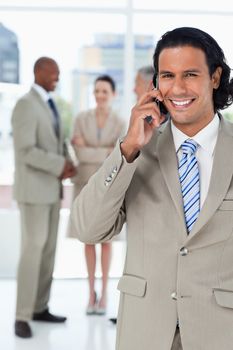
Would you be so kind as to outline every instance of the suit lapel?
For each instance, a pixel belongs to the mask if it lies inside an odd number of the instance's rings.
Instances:
[[[44,110],[45,112],[46,119],[48,122],[48,124],[51,129],[55,139],[59,142],[62,137],[61,122],[59,124],[60,131],[59,132],[59,140],[57,137],[54,128],[54,122],[52,112],[50,108],[47,103],[43,100],[37,91],[32,87],[30,91],[30,92],[33,96],[39,103]]]
[[[177,157],[174,144],[172,135],[170,122],[168,122],[163,131],[160,135],[158,139],[158,148],[157,146],[158,158],[162,173],[166,183],[172,199],[174,203],[180,219],[183,227],[183,237],[187,236],[186,226],[184,217],[183,206],[183,202],[180,185],[178,171]]]
[[[229,133],[227,129],[228,125],[223,119],[221,121],[219,133],[216,145],[211,177],[208,194],[206,199],[204,203],[199,216],[188,237],[188,240],[192,238],[209,220],[213,215],[222,202],[226,194],[232,179],[233,171],[233,159],[232,155],[233,145],[233,137]]]

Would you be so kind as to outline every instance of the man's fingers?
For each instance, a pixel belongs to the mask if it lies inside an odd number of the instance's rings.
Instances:
[[[159,127],[160,125],[164,120],[165,119],[164,116],[159,116],[155,115],[151,114],[153,115],[148,115],[143,118],[144,119],[146,123],[154,127]]]
[[[153,80],[151,80],[148,85],[147,90],[146,88],[146,92],[148,92],[152,90],[154,90]]]
[[[153,99],[157,99],[161,101],[163,101],[163,98],[159,90],[155,89],[151,90],[142,95],[140,99],[138,101],[137,106],[141,106],[147,103],[152,101]]]
[[[152,101],[149,102],[141,106],[139,106],[136,108],[140,111],[151,110],[153,110],[159,114],[160,114],[160,111],[158,105],[155,101],[150,102]]]

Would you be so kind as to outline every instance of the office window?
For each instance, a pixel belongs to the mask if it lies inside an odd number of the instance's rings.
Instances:
[[[209,5],[201,0],[198,0],[190,5],[187,1],[158,3],[153,0],[120,0],[116,1],[102,0],[34,0],[1,0],[0,7],[0,49],[5,45],[9,46],[9,36],[11,40],[10,50],[5,53],[6,60],[0,62],[0,141],[0,207],[5,220],[9,214],[9,231],[2,233],[15,243],[15,233],[11,226],[13,221],[9,210],[16,208],[16,204],[12,201],[13,165],[12,137],[10,120],[12,109],[17,99],[29,89],[33,79],[33,64],[37,58],[44,55],[53,57],[58,62],[61,72],[59,85],[56,94],[58,98],[66,126],[66,134],[69,138],[73,118],[81,110],[92,107],[94,103],[93,93],[93,81],[100,73],[107,73],[113,76],[117,82],[117,97],[114,108],[119,110],[125,120],[129,120],[130,110],[135,100],[133,89],[135,73],[138,68],[152,63],[153,52],[157,41],[164,32],[179,26],[193,26],[205,30],[215,37],[224,50],[230,66],[233,67],[233,52],[230,37],[230,30],[233,18],[233,5],[226,0]],[[59,236],[57,261],[55,275],[61,277],[84,276],[83,263],[78,264],[77,255],[83,260],[80,247],[78,254],[73,242],[64,239],[69,211],[71,188],[70,183],[66,182],[66,197],[63,203],[61,229],[63,233]],[[125,254],[121,242],[115,243],[117,255],[113,262],[112,276],[121,275],[121,270],[117,259]],[[1,35],[1,26],[7,28],[8,38],[4,39]],[[230,120],[232,117],[232,107],[225,114]],[[11,241],[8,245],[15,256]],[[3,214],[4,208],[8,208],[7,215]],[[77,261],[77,266],[70,261]],[[67,260],[67,264],[62,263]]]
[[[39,0],[34,1],[28,0],[1,0],[1,5],[4,5],[8,7],[19,7],[35,8],[44,6],[45,7],[49,8],[49,7],[57,9],[62,8],[78,8],[76,7],[83,8],[90,8],[90,11],[92,8],[115,9],[120,8],[126,6],[127,2],[127,0],[119,0],[115,1],[103,0],[84,0],[86,1],[80,0]]]
[[[194,13],[196,12],[200,14],[202,11],[211,12],[224,12],[229,15],[229,11],[233,11],[233,4],[227,0],[216,2],[211,2],[201,0],[197,0],[191,3],[184,0],[179,0],[175,2],[171,0],[164,2],[156,2],[152,0],[132,0],[132,5],[135,10],[148,11],[146,10],[162,11],[160,12],[167,11],[177,13],[185,12]],[[197,26],[197,21],[195,26]]]
[[[28,89],[33,81],[33,65],[36,59],[41,56],[50,56],[57,60],[61,72],[57,95],[69,105],[72,117],[79,111],[93,106],[94,101],[92,93],[94,80],[99,74],[108,73],[117,80],[118,96],[115,107],[119,110],[122,93],[124,46],[125,18],[121,15],[90,13],[37,11],[2,11],[1,16],[4,26],[16,35],[18,42],[20,61],[20,68],[19,72],[20,80],[20,85],[0,84],[0,103],[4,116],[1,112],[0,148],[4,150],[0,165],[0,184],[12,183],[12,160],[12,151],[12,144],[10,122],[11,112],[16,99]]]
[[[19,237],[19,217],[16,208],[16,204],[12,199],[12,188],[14,167],[11,125],[10,120],[13,107],[18,98],[29,89],[33,81],[33,65],[36,59],[41,56],[51,56],[58,62],[61,71],[59,84],[56,94],[57,98],[64,110],[62,116],[66,118],[65,122],[69,124],[66,129],[68,138],[73,117],[81,110],[94,106],[93,91],[93,81],[99,74],[107,73],[113,76],[117,82],[118,97],[115,104],[115,108],[120,110],[123,92],[125,32],[126,24],[125,16],[121,14],[110,13],[67,11],[22,9],[18,10],[0,10],[1,21],[5,28],[10,32],[14,33],[19,50],[19,60],[20,64],[19,75],[19,84],[0,83],[0,171],[0,208],[5,209],[0,211],[1,220],[5,229],[2,233],[4,241],[3,247],[6,252],[9,246],[14,246],[8,254],[7,270],[0,271],[0,275],[13,277],[16,271]],[[57,260],[55,270],[55,277],[84,277],[86,273],[83,252],[83,245],[76,240],[65,239],[68,220],[72,185],[66,180],[65,189],[65,197],[62,204]],[[112,263],[111,276],[120,276],[122,268],[119,259],[123,261],[124,252],[121,242],[115,244],[113,255],[117,254]],[[13,66],[7,65],[8,72]],[[101,272],[98,266],[97,275]]]

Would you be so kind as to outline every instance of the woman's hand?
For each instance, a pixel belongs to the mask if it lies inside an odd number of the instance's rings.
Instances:
[[[73,136],[73,138],[71,140],[72,145],[73,145],[77,146],[82,147],[86,146],[86,143],[83,137],[79,136]]]

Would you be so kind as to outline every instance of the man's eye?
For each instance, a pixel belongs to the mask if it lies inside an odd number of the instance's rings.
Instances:
[[[187,72],[185,76],[190,77],[196,77],[197,75],[197,74],[192,72],[188,72],[188,74]]]
[[[162,74],[161,77],[162,79],[171,78],[172,76],[172,74],[168,73],[164,74]]]

